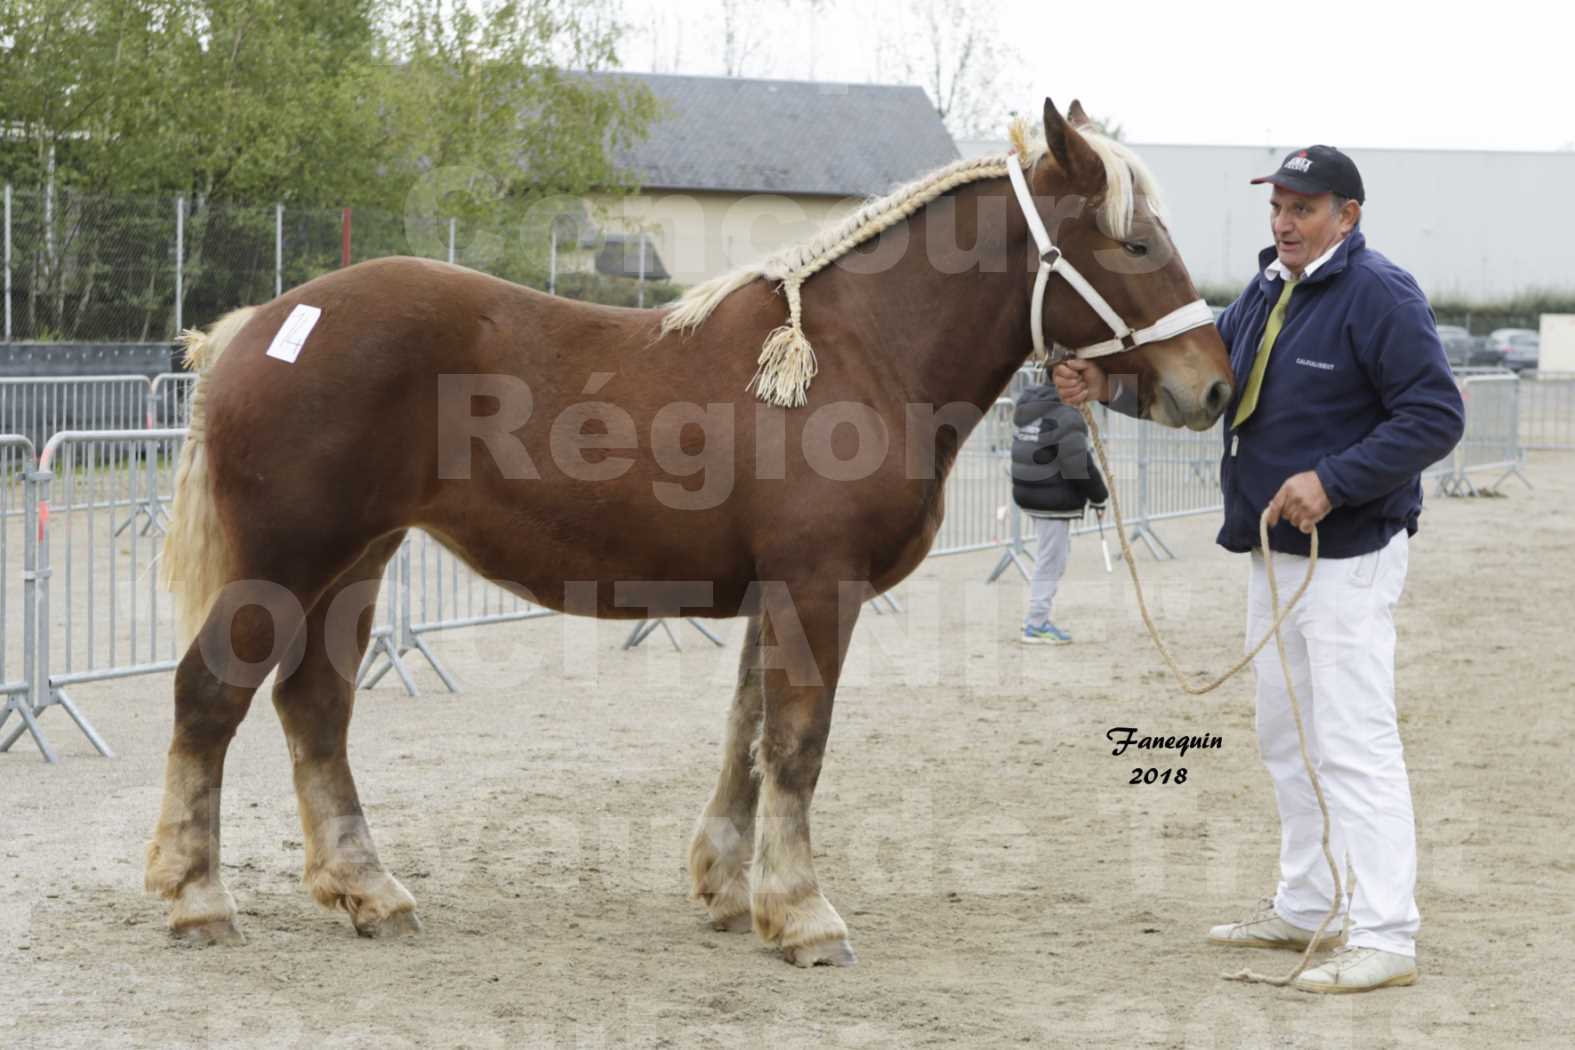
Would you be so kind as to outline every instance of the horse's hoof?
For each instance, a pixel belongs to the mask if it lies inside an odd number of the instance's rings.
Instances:
[[[783,952],[787,961],[801,968],[807,968],[819,965],[826,965],[842,967],[853,966],[856,962],[856,957],[848,940],[844,938],[827,940],[799,946],[784,947]]]
[[[173,938],[180,942],[195,946],[243,946],[247,941],[232,919],[216,919],[204,922],[193,923],[172,928],[171,933]]]
[[[752,929],[752,917],[750,911],[744,911],[727,918],[711,920],[712,929],[719,932],[738,933],[749,933]]]
[[[406,910],[392,914],[378,922],[356,927],[359,936],[376,939],[392,939],[420,933],[423,927],[414,910]]]

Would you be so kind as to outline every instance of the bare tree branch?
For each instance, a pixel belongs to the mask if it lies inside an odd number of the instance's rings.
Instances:
[[[743,76],[745,66],[760,50],[761,40],[757,34],[759,10],[756,0],[721,0],[723,27],[723,58],[725,74],[732,77]]]
[[[1001,71],[1014,63],[1015,50],[1000,36],[996,11],[984,0],[905,0],[903,16],[892,20],[882,30],[878,51],[894,54],[894,71],[905,80],[925,86],[937,111],[954,136],[999,135],[1012,106]],[[884,63],[877,62],[877,76],[884,72]]]

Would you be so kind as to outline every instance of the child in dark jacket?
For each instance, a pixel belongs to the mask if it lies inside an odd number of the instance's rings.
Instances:
[[[1022,637],[1025,644],[1065,644],[1072,641],[1070,633],[1050,622],[1051,606],[1068,561],[1071,521],[1082,517],[1089,502],[1102,506],[1108,500],[1108,490],[1089,452],[1087,425],[1078,410],[1061,402],[1053,385],[1046,384],[1027,387],[1020,396],[1014,412],[1015,431],[1011,468],[1014,501],[1032,520],[1036,541],[1035,567],[1029,583],[1029,602]]]

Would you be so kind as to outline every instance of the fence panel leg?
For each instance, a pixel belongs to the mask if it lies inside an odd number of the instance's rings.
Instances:
[[[5,711],[0,716],[0,726],[4,725],[13,709],[20,717],[21,722],[12,733],[0,742],[0,753],[8,752],[24,732],[31,734],[46,763],[53,764],[58,762],[58,756],[49,744],[38,725],[28,697],[20,694],[9,698]]]
[[[698,619],[690,616],[687,620],[689,624],[717,647],[723,647],[724,643]]]
[[[426,658],[433,670],[451,693],[460,693],[461,689],[454,676],[450,673],[420,635],[412,635],[414,648]]]
[[[1001,557],[987,578],[987,583],[993,583],[1010,567],[1015,567],[1024,581],[1030,580],[1031,575],[1025,563],[1025,559],[1032,561],[1033,557],[1025,547],[1022,534],[1022,512],[1014,505],[1007,508],[1011,518],[1011,533],[1009,542]]]
[[[53,689],[53,701],[62,707],[77,725],[83,734],[103,757],[113,758],[114,754],[107,744],[99,735],[91,724],[63,690]]]

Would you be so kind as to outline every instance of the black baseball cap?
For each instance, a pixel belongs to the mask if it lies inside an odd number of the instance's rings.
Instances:
[[[1352,160],[1338,149],[1325,145],[1314,145],[1287,153],[1278,170],[1271,174],[1251,180],[1252,184],[1270,183],[1299,193],[1316,194],[1330,192],[1365,203],[1365,193],[1360,173]]]

